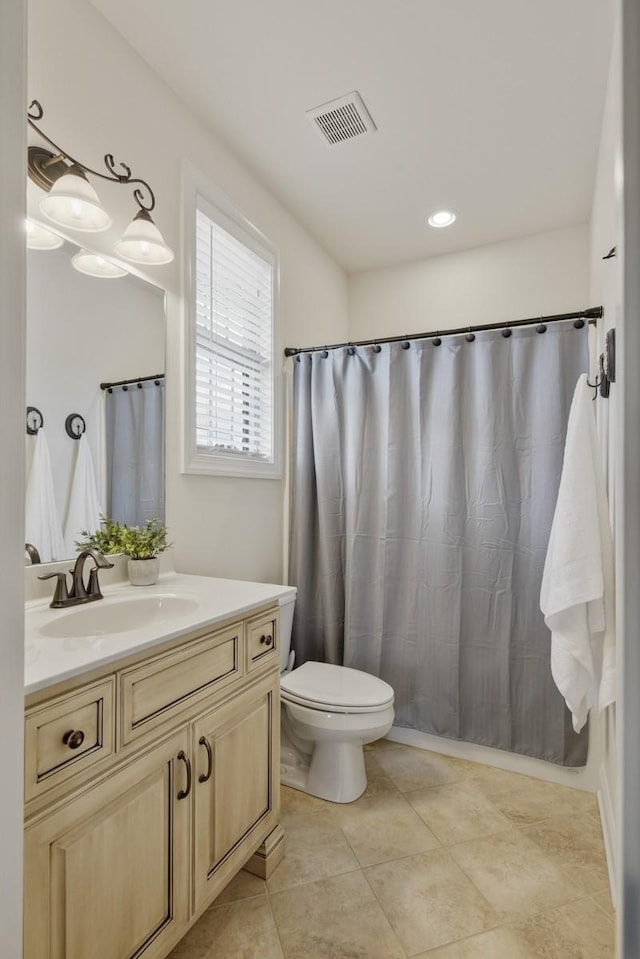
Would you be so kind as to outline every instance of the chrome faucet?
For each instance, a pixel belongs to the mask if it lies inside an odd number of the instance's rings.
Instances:
[[[53,578],[57,579],[54,595],[50,607],[55,608],[63,608],[98,600],[103,598],[98,581],[98,571],[102,568],[113,568],[113,563],[109,562],[100,551],[95,548],[87,548],[80,552],[72,570],[69,571],[72,577],[71,590],[68,589],[66,572],[54,572],[37,577],[42,580]],[[83,574],[85,562],[90,557],[96,565],[90,570],[88,584],[86,587]]]

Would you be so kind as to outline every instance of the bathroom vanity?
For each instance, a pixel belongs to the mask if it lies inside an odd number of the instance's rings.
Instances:
[[[265,878],[284,855],[284,837],[279,824],[279,706],[278,599],[288,588],[173,574],[162,579],[157,587],[142,590],[122,585],[105,590],[105,600],[69,611],[50,610],[44,602],[27,608],[25,751],[25,959],[110,959],[114,957],[164,958],[242,866]]]

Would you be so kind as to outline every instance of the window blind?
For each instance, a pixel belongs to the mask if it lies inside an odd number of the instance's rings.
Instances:
[[[198,451],[272,462],[274,457],[273,430],[273,299],[274,267],[269,261],[198,209],[196,213],[195,298],[195,392],[196,442]]]

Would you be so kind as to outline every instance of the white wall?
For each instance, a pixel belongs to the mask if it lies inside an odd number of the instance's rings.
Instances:
[[[620,238],[622,226],[622,143],[621,88],[621,56],[619,30],[616,31],[607,89],[590,229],[590,288],[592,302],[604,305],[604,319],[598,326],[597,356],[604,348],[604,332],[612,327],[618,327],[620,333],[623,322],[622,301],[622,247]],[[620,608],[623,564],[621,526],[623,519],[619,489],[621,470],[619,383],[612,385],[610,400],[597,402],[597,415],[615,544],[618,596],[616,605]],[[618,861],[618,806],[616,708],[612,706],[592,727],[601,740],[601,759],[598,788],[604,833],[613,891],[615,896]],[[604,260],[603,256],[617,245],[617,257]]]
[[[178,252],[180,245],[180,164],[184,155],[276,245],[280,254],[280,336],[283,345],[344,339],[347,331],[347,286],[344,272],[282,206],[188,110],[90,4],[79,0],[31,0],[29,7],[29,97],[40,99],[45,111],[42,127],[52,138],[89,165],[101,166],[103,153],[111,152],[151,184],[157,197],[156,220],[169,244]],[[167,517],[176,553],[176,566],[183,571],[261,580],[283,581],[283,481],[216,478],[181,475],[182,342],[181,256],[172,265],[147,272],[167,290]],[[92,247],[106,253],[135,211],[128,188],[100,183],[100,195],[114,216],[115,228],[92,238]]]
[[[50,251],[29,251],[27,257],[27,349],[26,392],[27,404],[36,406],[43,415],[52,464],[56,500],[62,524],[66,518],[77,445],[65,432],[65,418],[70,413],[81,413],[87,424],[86,436],[90,446],[101,494],[102,507],[105,511],[104,466],[103,392],[99,389],[99,383],[164,372],[165,363],[165,322],[164,295],[161,290],[133,276],[110,280],[92,278],[78,272],[71,265],[72,248],[66,243],[61,249]],[[27,436],[27,476],[31,463],[36,437]]]
[[[0,724],[3,736],[2,789],[0,793],[0,953],[4,959],[19,959],[22,955],[22,846],[24,671],[23,543],[24,357],[24,291],[25,269],[24,236],[24,138],[26,9],[25,0],[4,0],[0,5],[0,155],[0,347],[0,446],[2,453],[0,472],[0,525],[3,547],[0,553]]]
[[[587,224],[482,247],[460,253],[441,256],[374,271],[352,274],[349,278],[349,339],[354,340],[450,328],[575,311],[589,306],[589,234]]]

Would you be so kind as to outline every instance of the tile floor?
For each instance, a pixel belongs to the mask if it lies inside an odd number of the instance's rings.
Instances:
[[[266,882],[241,871],[172,953],[170,959],[482,959],[614,959],[614,922],[596,800],[592,795],[485,766],[383,741],[366,750],[369,786],[361,799],[351,805],[332,804],[283,787],[281,821],[286,831],[287,857]]]

